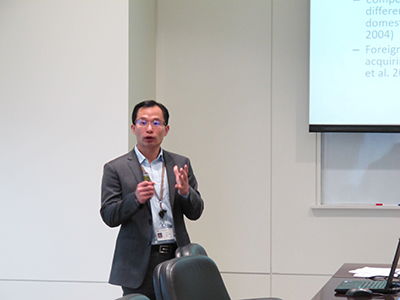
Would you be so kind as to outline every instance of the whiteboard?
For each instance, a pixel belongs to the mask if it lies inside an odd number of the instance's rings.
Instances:
[[[322,204],[374,204],[379,203],[397,205],[400,203],[400,134],[384,133],[321,133],[321,200]]]

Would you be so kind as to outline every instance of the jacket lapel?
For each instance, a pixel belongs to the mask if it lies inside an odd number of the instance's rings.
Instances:
[[[133,149],[128,155],[127,160],[128,165],[133,174],[133,175],[138,183],[142,182],[144,179],[142,170],[135,152]]]
[[[134,149],[132,151],[128,153],[127,159],[127,163],[132,173],[135,178],[137,183],[144,181],[143,171],[142,170],[139,162]],[[148,200],[146,203],[147,208],[151,211],[150,204]]]
[[[169,191],[169,198],[172,209],[173,208],[175,197],[175,175],[173,169],[175,163],[174,162],[173,158],[164,150],[163,151],[164,159],[166,167],[167,175],[168,179]]]

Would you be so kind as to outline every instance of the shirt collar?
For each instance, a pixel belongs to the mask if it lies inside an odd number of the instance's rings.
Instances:
[[[136,145],[134,148],[136,155],[140,164],[147,163],[145,164],[149,164],[147,159],[139,150]],[[154,161],[155,162],[159,161],[163,161],[163,150],[162,147],[158,156]]]

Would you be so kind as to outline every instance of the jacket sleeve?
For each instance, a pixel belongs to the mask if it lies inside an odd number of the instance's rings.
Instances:
[[[143,208],[143,205],[138,203],[136,200],[135,194],[136,184],[134,184],[128,192],[123,192],[123,188],[124,182],[122,182],[118,173],[111,162],[104,165],[101,192],[101,206],[100,213],[103,220],[109,227],[116,227],[126,222],[135,215],[137,211]]]

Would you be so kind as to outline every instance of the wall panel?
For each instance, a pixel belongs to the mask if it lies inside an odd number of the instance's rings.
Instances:
[[[205,212],[200,220],[189,224],[192,239],[204,246],[223,272],[251,272],[269,273],[270,205],[269,199],[270,189],[270,85],[271,54],[270,49],[271,1],[158,1],[157,66],[157,98],[169,107],[171,114],[171,129],[164,143],[165,148],[191,157],[205,203]],[[253,259],[261,253],[258,259]]]
[[[25,298],[44,299],[61,298],[56,292],[68,291],[69,299],[87,299],[89,287],[81,289],[80,282],[105,284],[100,289],[111,294],[112,287],[106,287],[116,234],[116,230],[108,228],[100,219],[100,186],[103,163],[126,151],[128,126],[125,117],[128,105],[128,8],[126,1],[45,1],[3,0],[0,6],[0,84],[1,88],[0,133],[1,154],[0,159],[0,228],[2,254],[0,258],[0,298],[9,300]],[[65,281],[77,282],[75,284],[56,284]]]

